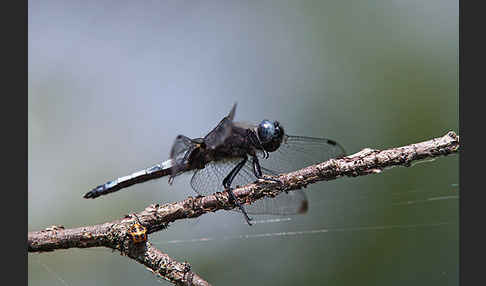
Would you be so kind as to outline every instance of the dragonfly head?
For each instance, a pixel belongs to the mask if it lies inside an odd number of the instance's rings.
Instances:
[[[265,119],[259,124],[257,130],[258,136],[265,151],[272,152],[279,148],[284,136],[284,128],[280,125],[278,121],[271,122],[271,121]]]

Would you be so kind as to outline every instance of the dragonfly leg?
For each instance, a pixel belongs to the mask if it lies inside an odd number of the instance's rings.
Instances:
[[[252,144],[258,149],[262,151],[263,153],[263,157],[268,160],[269,154],[263,147],[255,132],[249,129],[247,129],[247,136]]]
[[[223,185],[225,189],[228,193],[230,197],[230,198],[241,211],[243,214],[246,221],[249,225],[253,225],[249,222],[253,219],[248,216],[248,215],[246,211],[234,194],[231,188],[231,183],[238,173],[246,163],[248,159],[245,155],[243,160],[235,166],[231,172],[227,175],[223,181]]]
[[[281,181],[275,178],[264,175],[263,174],[261,170],[261,165],[260,167],[259,161],[257,156],[253,156],[252,158],[253,166],[253,170],[254,174],[257,178],[258,179],[266,181],[270,181],[278,183],[280,186],[281,188],[284,184]],[[284,191],[287,193],[288,193],[286,190]]]

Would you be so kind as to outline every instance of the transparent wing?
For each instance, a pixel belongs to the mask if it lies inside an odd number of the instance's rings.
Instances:
[[[246,204],[243,206],[249,214],[260,214],[283,215],[299,214],[307,211],[308,202],[305,194],[302,190],[298,190],[287,193],[282,193],[273,198],[267,198],[257,201],[250,205]],[[191,180],[191,185],[195,192],[201,195],[209,195],[218,191],[225,191],[222,183],[224,179],[231,171],[242,159],[229,159],[208,163],[204,169],[196,170]],[[232,183],[232,187],[241,186],[256,181],[257,179],[253,172],[251,159],[250,158],[240,171],[235,177]],[[273,171],[263,168],[262,171],[267,174],[275,174]],[[237,208],[233,210],[239,211]]]
[[[256,201],[250,205],[243,205],[249,214],[256,214],[285,215],[302,214],[307,212],[308,208],[308,203],[307,198],[303,190],[296,190],[285,193],[281,193],[273,198],[267,198],[260,200]]]
[[[294,136],[286,135],[280,147],[275,151],[270,153],[268,158],[264,160],[262,151],[259,154],[261,166],[277,173],[284,173],[297,170],[307,166],[345,155],[345,151],[343,147],[333,140],[323,138],[319,138],[299,136]]]
[[[216,192],[224,191],[223,182],[224,179],[238,163],[244,159],[238,158],[233,158],[231,159],[226,159],[218,161],[213,161],[206,164],[205,168],[196,170],[191,180],[191,186],[196,193],[203,196],[212,194]],[[232,183],[232,187],[244,185],[251,182],[255,181],[256,179],[251,168],[251,164],[247,162],[245,165],[235,177]]]

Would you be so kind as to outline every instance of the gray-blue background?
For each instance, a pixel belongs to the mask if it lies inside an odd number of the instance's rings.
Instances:
[[[105,222],[142,209],[151,203],[177,201],[193,194],[186,177],[171,187],[162,179],[94,200],[82,200],[82,195],[92,187],[166,159],[173,140],[179,133],[195,138],[207,132],[238,102],[236,121],[258,121],[264,118],[279,120],[290,134],[335,138],[352,154],[366,147],[387,148],[417,142],[458,130],[458,2],[449,0],[330,1],[62,1],[29,1],[28,230],[33,231],[55,224],[74,227]],[[194,271],[215,285],[458,285],[458,156],[454,155],[408,168],[395,168],[378,175],[319,183],[307,188],[311,210],[304,216],[280,217],[281,222],[257,224],[249,228],[238,214],[222,211],[194,220],[174,223],[168,230],[150,236],[150,241],[173,258],[191,263]],[[140,265],[107,249],[70,249],[53,253],[29,254],[29,285],[167,285]],[[238,239],[241,234],[271,234]]]

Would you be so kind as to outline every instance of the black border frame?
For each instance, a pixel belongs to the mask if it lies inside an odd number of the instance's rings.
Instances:
[[[2,191],[4,211],[2,245],[6,252],[3,256],[8,270],[3,272],[6,277],[11,277],[16,285],[27,285],[28,277],[27,241],[28,179],[27,159],[28,151],[27,147],[28,133],[27,125],[28,117],[27,109],[28,97],[28,1],[13,1],[3,6],[2,27],[3,31],[2,45],[5,65],[2,85],[7,87],[3,89],[1,120],[4,126],[2,140],[2,153],[7,159],[2,161],[4,184]]]

